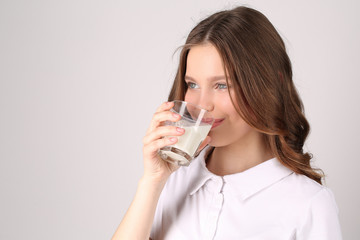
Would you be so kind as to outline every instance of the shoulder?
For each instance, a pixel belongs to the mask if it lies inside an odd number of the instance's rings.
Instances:
[[[297,221],[297,239],[341,239],[341,231],[338,216],[339,209],[336,203],[335,197],[331,189],[303,175],[292,173],[283,183],[289,192],[287,196],[291,195],[294,205],[292,205],[293,213],[296,217]]]
[[[308,183],[303,188],[308,198],[306,198],[301,212],[299,212],[299,225],[297,234],[299,239],[333,239],[335,240],[342,239],[341,233],[341,229],[338,215],[339,211],[334,195],[330,188],[321,185],[315,182],[311,182],[314,181],[310,179],[308,180],[304,180]]]
[[[338,210],[333,192],[326,186],[320,184],[306,176],[299,174],[294,173],[290,177],[289,182],[290,180],[298,193],[303,195],[303,200],[307,200],[305,202],[308,208],[325,209],[333,208],[337,213]]]
[[[318,213],[322,212],[326,215],[326,211],[331,211],[337,214],[338,209],[333,192],[326,186],[320,184],[306,176],[300,174],[292,173],[284,178],[276,184],[269,190],[273,191],[276,195],[273,200],[277,199],[278,203],[285,207],[295,215],[297,219],[299,216],[304,217],[304,214],[308,214],[309,212],[314,210],[318,212]]]
[[[329,187],[320,184],[306,176],[305,175],[297,174],[293,172],[278,183],[273,186],[275,191],[278,195],[277,199],[282,210],[284,210],[284,219],[288,219],[286,224],[296,225],[296,239],[332,239],[336,240],[341,239],[341,231],[338,216],[339,210],[333,193]]]
[[[330,188],[326,186],[322,185],[311,179],[306,176],[299,174],[292,174],[290,181],[292,181],[296,191],[303,196],[302,199],[307,210],[308,211],[317,211],[318,214],[322,213],[326,215],[329,210],[337,214],[338,210],[334,195]]]
[[[330,190],[326,187],[327,186],[322,185],[306,176],[301,174],[293,173],[288,176],[281,182],[281,186],[286,190],[290,191],[291,194],[295,194],[296,195],[301,196],[302,200],[306,199],[310,201],[311,199],[321,192],[326,192]]]

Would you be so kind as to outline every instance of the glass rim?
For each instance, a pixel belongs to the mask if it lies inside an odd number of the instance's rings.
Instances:
[[[174,101],[170,101],[172,102],[176,103],[174,102],[186,103],[186,105],[191,105],[195,107],[201,109],[199,110],[203,110],[205,111],[211,115],[212,115],[209,111],[204,108],[200,106],[186,101],[180,100],[172,100]]]
[[[185,106],[190,105],[197,108],[201,112],[205,112],[205,114],[209,116],[205,117],[203,117],[201,118],[207,120],[205,121],[200,121],[203,123],[212,125],[215,120],[215,119],[212,113],[211,113],[207,110],[200,106],[192,103],[181,100],[173,100],[174,104],[177,103],[185,104]],[[189,119],[185,116],[182,116],[182,118],[185,118],[189,120],[194,121],[193,119]],[[173,111],[178,113],[178,111],[174,111],[176,110]]]

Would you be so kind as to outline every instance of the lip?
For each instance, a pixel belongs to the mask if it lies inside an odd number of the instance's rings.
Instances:
[[[222,119],[215,119],[214,123],[213,124],[211,129],[212,129],[218,126],[223,122],[224,118]]]
[[[203,123],[210,124],[212,123],[214,119],[212,118],[204,118],[200,121]]]

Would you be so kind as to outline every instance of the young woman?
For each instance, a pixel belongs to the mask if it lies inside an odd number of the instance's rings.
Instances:
[[[162,125],[166,121],[177,121],[180,117],[170,112],[173,103],[169,102],[162,104],[155,113],[143,142],[144,174],[139,183],[136,195],[128,211],[114,235],[113,239],[202,239],[314,239],[318,240],[341,239],[341,234],[334,197],[329,189],[321,185],[322,174],[312,168],[310,164],[311,155],[303,151],[303,145],[309,131],[309,125],[304,115],[302,103],[292,81],[292,69],[283,41],[273,26],[265,16],[256,10],[245,7],[238,7],[231,10],[216,13],[202,21],[191,31],[181,52],[178,71],[168,101],[179,99],[198,105],[210,111],[216,119],[215,123],[204,143],[205,147],[197,158],[187,167],[178,167],[162,160],[158,155],[159,148],[176,143],[176,138],[164,138],[164,136],[179,136],[185,133],[183,129]]]

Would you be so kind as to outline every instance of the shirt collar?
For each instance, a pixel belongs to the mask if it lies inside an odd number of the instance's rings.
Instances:
[[[206,158],[212,148],[213,147],[207,146],[201,152],[197,158],[193,160],[191,172],[191,176],[193,176],[192,182],[190,184],[192,185],[190,189],[190,195],[192,195],[198,191],[208,180],[214,177],[216,177],[216,175],[212,173],[207,169],[205,161]]]
[[[272,158],[245,171],[238,173],[223,176],[225,183],[223,191],[231,193],[242,200],[244,200],[250,197],[264,189],[274,184],[294,172],[281,164],[276,158]],[[218,178],[220,177],[210,172],[206,167],[205,160],[212,147],[207,146],[193,162],[191,177],[192,175],[193,177],[190,190],[190,195],[193,195],[211,179]]]

